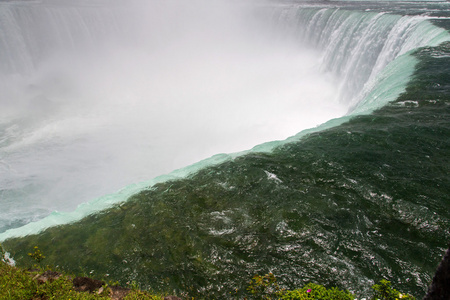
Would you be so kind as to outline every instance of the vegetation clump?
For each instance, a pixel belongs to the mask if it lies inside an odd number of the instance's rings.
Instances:
[[[308,283],[300,289],[288,290],[283,289],[277,284],[275,276],[271,273],[270,273],[263,276],[255,275],[250,282],[247,289],[250,293],[252,299],[269,299],[292,300],[357,300],[354,294],[346,290],[342,290],[335,287],[327,288],[321,285],[313,283]],[[408,294],[399,292],[399,291],[391,287],[391,282],[383,279],[380,283],[372,286],[374,293],[370,300],[415,300],[415,298]],[[367,300],[366,298],[362,298],[359,300]]]
[[[334,300],[351,300],[355,299],[354,295],[348,291],[344,291],[339,289],[335,287],[328,289],[321,285],[316,284],[312,283],[309,283],[302,288],[290,291],[286,291],[285,293],[281,295],[280,299],[293,300],[304,300],[308,299],[325,300],[333,299]]]
[[[384,280],[381,280],[379,284],[376,284],[372,286],[372,287],[375,292],[374,296],[371,298],[374,300],[378,299],[381,300],[396,300],[403,299],[412,300],[416,299],[412,296],[408,294],[402,293],[397,290],[392,288],[391,286],[391,282],[383,279]]]
[[[145,291],[141,291],[133,288],[121,288],[122,292],[120,297],[116,297],[114,292],[118,288],[105,283],[99,288],[92,292],[81,292],[74,284],[75,276],[65,275],[59,272],[52,270],[49,266],[43,267],[36,264],[29,270],[14,266],[6,253],[0,243],[0,299],[14,300],[61,299],[83,300],[100,299],[146,300],[158,300],[163,297],[154,295]],[[40,264],[45,257],[38,247],[34,247],[34,252],[28,255]]]
[[[34,252],[32,253],[28,253],[28,257],[29,256],[33,259],[38,263],[40,263],[45,257],[37,246],[34,247]]]

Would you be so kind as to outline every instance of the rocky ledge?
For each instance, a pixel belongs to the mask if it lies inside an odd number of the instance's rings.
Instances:
[[[94,293],[98,294],[109,293],[109,297],[113,300],[121,300],[125,298],[132,290],[131,289],[119,286],[107,286],[105,282],[103,281],[87,277],[76,277],[72,279],[73,286],[73,290],[81,293],[84,292]],[[47,282],[51,282],[56,280],[64,276],[63,274],[55,271],[49,271],[49,270],[42,273],[36,274],[33,278],[39,284],[43,284]],[[165,296],[162,300],[183,300],[176,296],[171,295],[169,296]],[[28,270],[34,272],[39,270]]]

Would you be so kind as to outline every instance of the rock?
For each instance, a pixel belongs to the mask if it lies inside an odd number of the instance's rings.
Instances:
[[[102,288],[101,286],[97,292],[97,294],[101,295],[100,294],[104,291],[103,285]]]
[[[105,283],[102,281],[89,278],[85,277],[77,277],[73,279],[73,288],[75,291],[82,292],[88,292],[92,293],[97,290],[101,288]]]
[[[62,274],[55,271],[45,271],[45,272],[41,274],[37,274],[33,279],[37,280],[38,283],[41,284],[48,282],[52,282],[56,280],[62,276]]]
[[[121,287],[117,286],[110,286],[110,296],[112,300],[121,300],[127,296],[130,293],[131,289]]]
[[[432,283],[428,290],[427,295],[422,300],[450,300],[450,246],[449,248],[443,258],[443,259],[439,265],[433,278]]]

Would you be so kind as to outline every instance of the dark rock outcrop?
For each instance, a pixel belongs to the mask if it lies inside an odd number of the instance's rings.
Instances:
[[[450,246],[438,267],[433,279],[432,283],[428,290],[427,295],[422,300],[450,300]]]
[[[88,292],[92,293],[97,290],[101,288],[105,283],[105,282],[98,280],[93,279],[86,277],[77,277],[73,279],[73,288],[75,291],[82,292]]]

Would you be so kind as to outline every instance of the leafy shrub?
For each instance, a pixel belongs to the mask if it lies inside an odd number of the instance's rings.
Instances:
[[[279,287],[273,274],[270,273],[263,276],[257,275],[253,277],[247,290],[251,293],[251,298],[256,299],[272,299],[295,300],[356,300],[353,294],[346,290],[341,290],[335,287],[333,287],[328,289],[321,285],[310,283],[299,289],[291,290],[284,290]],[[382,279],[379,284],[373,285],[374,295],[369,299],[374,300],[415,300],[415,298],[408,294],[399,292],[399,291],[391,287],[391,282]],[[361,298],[365,300],[367,298]]]
[[[269,273],[263,276],[257,275],[253,277],[247,289],[252,295],[254,298],[261,299],[270,299],[277,295],[281,292],[280,288],[277,283],[274,274]]]
[[[354,300],[354,295],[347,291],[340,290],[334,287],[329,289],[325,288],[324,286],[312,283],[309,283],[303,287],[303,288],[284,292],[279,299],[300,300],[312,299],[319,300]]]
[[[395,289],[394,290],[391,286],[391,282],[383,279],[384,280],[381,280],[379,284],[376,284],[372,286],[372,288],[375,292],[371,299],[374,300],[398,300],[403,299],[410,300],[414,300],[416,299],[412,296],[408,294],[401,293]]]

